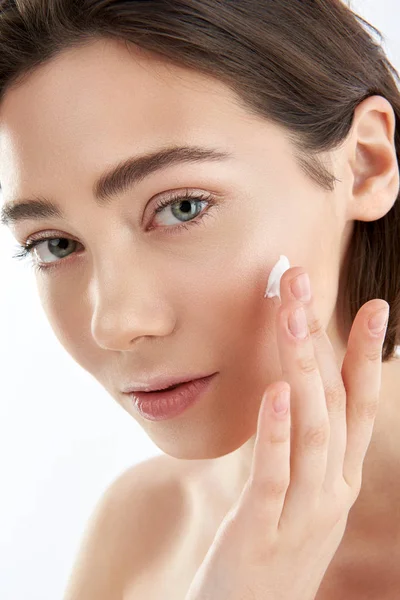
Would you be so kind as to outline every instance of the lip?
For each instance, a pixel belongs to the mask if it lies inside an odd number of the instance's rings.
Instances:
[[[198,379],[183,383],[173,390],[157,392],[134,392],[130,394],[134,408],[145,418],[152,421],[166,420],[177,416],[200,399],[209,387],[218,373],[217,373]]]
[[[129,394],[139,392],[145,392],[162,391],[166,388],[176,385],[205,378],[211,376],[209,373],[201,373],[199,374],[178,376],[174,377],[156,377],[152,379],[150,383],[143,383],[133,384],[123,389],[123,392]]]

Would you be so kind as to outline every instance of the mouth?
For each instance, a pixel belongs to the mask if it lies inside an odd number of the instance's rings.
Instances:
[[[182,383],[165,388],[161,388],[153,391],[157,392],[162,391],[166,391],[175,389],[179,387],[185,383],[188,383],[186,382],[182,382]]]
[[[136,393],[167,393],[188,384],[211,377],[213,375],[200,373],[189,379],[184,376],[180,377],[163,377],[155,378],[153,382],[139,384],[139,383],[128,386],[122,391],[127,394]]]
[[[172,385],[164,389],[145,392],[132,392],[130,395],[133,406],[144,418],[155,421],[169,419],[177,416],[202,397],[206,390],[210,387],[212,382],[219,373],[216,373],[202,378],[198,378]]]
[[[146,392],[140,392],[149,396],[153,394],[157,394],[161,392],[167,392],[172,391],[179,388],[182,388],[190,384],[206,379],[211,376],[199,379],[194,379],[186,381],[183,381],[177,384],[168,387],[156,389]]]

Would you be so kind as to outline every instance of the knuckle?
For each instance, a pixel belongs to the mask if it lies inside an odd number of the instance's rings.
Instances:
[[[330,433],[329,423],[324,423],[317,426],[311,426],[307,428],[303,436],[302,442],[304,447],[311,448],[319,448],[324,447],[328,444]]]
[[[318,369],[317,363],[314,355],[308,355],[304,356],[299,356],[295,359],[295,363],[297,368],[301,373],[305,375],[309,375],[315,373]]]
[[[360,402],[355,403],[355,409],[356,415],[360,420],[364,421],[364,420],[368,421],[372,419],[376,416],[378,410],[379,402],[378,397],[373,397]]]
[[[258,505],[262,513],[265,507],[265,500],[266,496],[275,497],[277,498],[285,495],[290,484],[290,480],[280,477],[280,479],[265,475],[261,477],[257,477],[253,476],[248,483],[248,493],[255,509]]]
[[[365,358],[369,361],[372,362],[381,362],[382,354],[382,346],[376,347],[374,344],[371,348],[367,348],[364,353]]]
[[[290,432],[289,430],[281,431],[276,431],[272,430],[269,436],[269,444],[274,445],[287,444],[290,439]]]
[[[321,338],[324,336],[324,329],[320,320],[319,319],[314,317],[310,319],[309,324],[309,330],[312,337],[317,340]]]
[[[344,408],[346,404],[346,391],[344,385],[342,381],[336,381],[325,384],[324,388],[326,399],[327,405],[331,413],[332,412],[341,412]]]
[[[280,479],[269,478],[262,481],[263,495],[265,494],[271,497],[280,497],[286,493],[288,488],[289,482],[285,479],[280,478]]]

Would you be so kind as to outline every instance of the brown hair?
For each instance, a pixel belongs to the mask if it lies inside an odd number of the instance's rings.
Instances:
[[[116,39],[159,55],[162,59],[218,79],[230,87],[247,111],[285,128],[293,145],[298,162],[304,173],[323,189],[333,191],[337,178],[329,172],[318,154],[335,149],[345,140],[351,128],[354,110],[360,102],[372,95],[381,95],[391,103],[396,117],[395,147],[398,159],[400,148],[400,104],[399,75],[386,56],[381,44],[374,40],[368,27],[383,39],[382,34],[340,0],[4,0],[0,0],[0,103],[8,87],[17,86],[37,67],[63,51],[102,38]],[[341,274],[338,299],[341,304],[344,331],[348,331],[360,307],[369,300],[379,298],[388,301],[391,311],[382,356],[384,362],[390,359],[399,343],[400,299],[400,206],[397,198],[391,210],[381,219],[371,222],[356,221]]]

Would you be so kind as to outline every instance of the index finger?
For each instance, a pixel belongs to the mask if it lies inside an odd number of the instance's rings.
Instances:
[[[317,313],[315,298],[311,293],[310,299],[302,301],[306,314],[308,326],[314,349],[314,353],[318,366],[324,390],[326,408],[327,408],[330,425],[330,431],[325,480],[325,488],[329,488],[343,475],[343,465],[347,441],[346,410],[346,390],[341,374],[339,361],[328,334]],[[282,279],[282,299],[286,302],[296,298],[291,287],[298,276],[304,274],[304,269],[297,267],[287,272]]]

